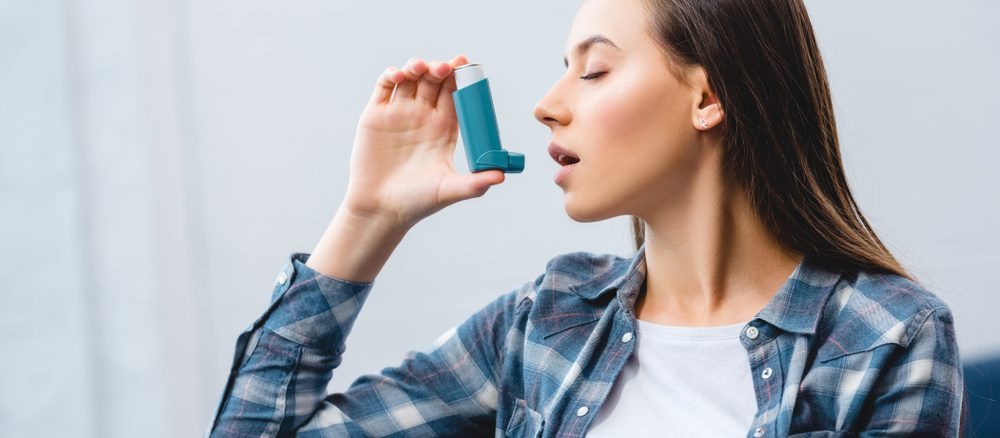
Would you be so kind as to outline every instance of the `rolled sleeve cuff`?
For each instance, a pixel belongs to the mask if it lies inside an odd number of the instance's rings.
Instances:
[[[310,255],[306,253],[292,253],[276,279],[269,308],[254,325],[255,327],[262,323],[264,327],[289,340],[307,347],[341,351],[345,340],[362,306],[375,282],[356,282],[329,276],[320,273],[305,265]]]

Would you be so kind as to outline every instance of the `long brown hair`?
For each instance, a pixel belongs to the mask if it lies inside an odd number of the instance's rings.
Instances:
[[[734,0],[646,0],[649,20],[648,30],[671,62],[666,65],[702,65],[725,113],[722,128],[724,155],[723,172],[745,192],[761,221],[779,243],[820,260],[836,270],[863,269],[892,273],[914,280],[880,240],[860,210],[848,186],[842,165],[833,107],[826,74],[807,11],[801,0],[738,1]],[[645,240],[645,225],[638,217],[632,216],[633,233],[637,250]],[[684,82],[677,68],[669,69]]]

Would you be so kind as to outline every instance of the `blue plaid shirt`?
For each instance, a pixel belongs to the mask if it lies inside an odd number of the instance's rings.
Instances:
[[[277,279],[269,309],[238,337],[231,373],[207,435],[214,437],[304,436],[309,437],[387,436],[400,437],[455,436],[582,437],[634,348],[635,319],[634,304],[645,277],[644,246],[630,258],[585,252],[566,253],[550,259],[541,275],[500,296],[420,352],[410,352],[400,365],[357,378],[344,393],[326,394],[326,386],[343,353],[349,332],[373,284],[352,282],[319,274],[305,265],[308,254],[293,253]],[[963,407],[964,382],[951,311],[942,300],[918,284],[894,275],[832,272],[806,256],[764,308],[744,328],[739,338],[748,355],[758,409],[747,437],[956,436]]]

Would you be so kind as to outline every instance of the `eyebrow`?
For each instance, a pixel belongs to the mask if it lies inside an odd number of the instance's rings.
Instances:
[[[619,50],[622,50],[610,40],[602,35],[593,35],[578,43],[574,51],[577,56],[581,56],[587,52],[590,48],[592,46],[599,43],[607,44]],[[564,57],[564,64],[568,69],[568,58]]]

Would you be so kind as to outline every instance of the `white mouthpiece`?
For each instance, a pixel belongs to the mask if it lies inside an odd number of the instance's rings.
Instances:
[[[457,89],[462,89],[477,82],[486,78],[486,76],[481,65],[482,64],[467,64],[462,66],[457,67],[454,71],[456,81]]]

